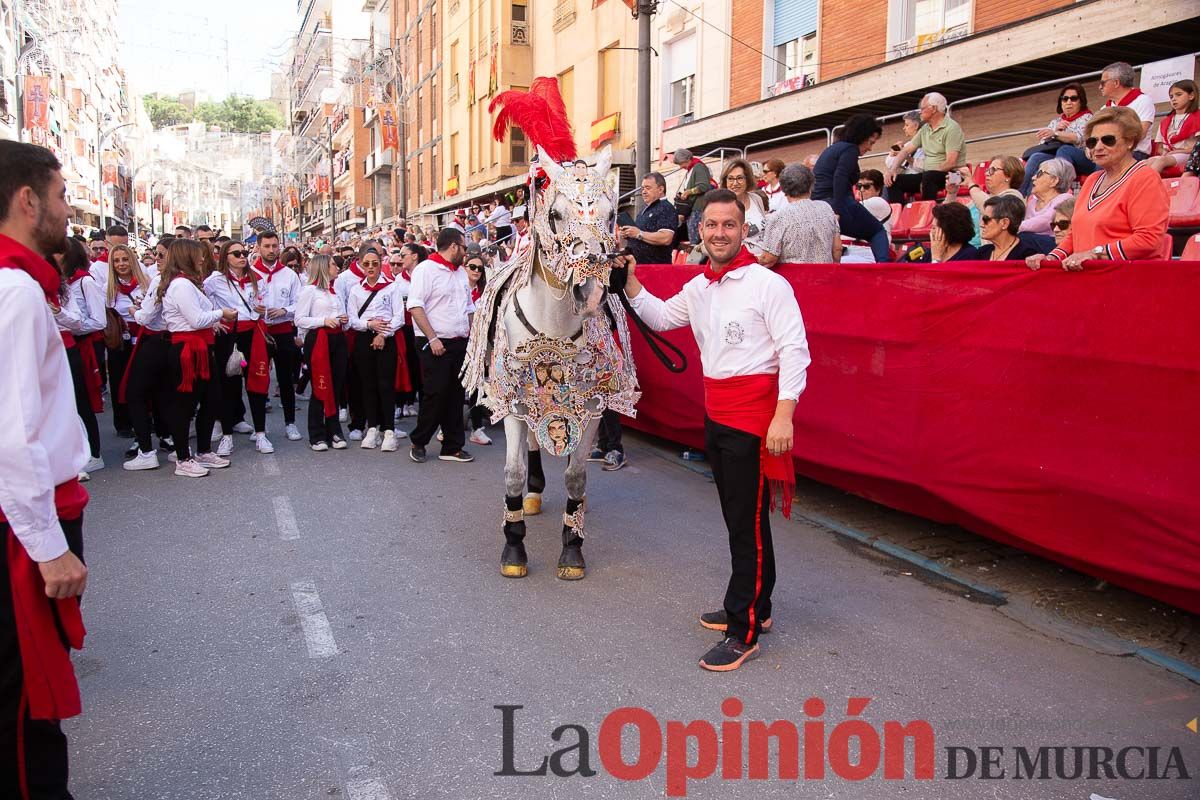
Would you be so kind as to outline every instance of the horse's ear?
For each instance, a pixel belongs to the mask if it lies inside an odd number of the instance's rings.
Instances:
[[[537,147],[538,159],[538,166],[545,170],[552,182],[560,180],[565,173],[565,169],[555,161],[540,147]]]
[[[612,163],[612,150],[611,145],[605,145],[598,155],[595,171],[598,177],[605,179]]]

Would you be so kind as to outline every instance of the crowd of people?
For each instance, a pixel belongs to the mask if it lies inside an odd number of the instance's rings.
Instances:
[[[949,113],[948,99],[935,91],[923,97],[917,110],[903,116],[904,139],[889,146],[882,169],[860,169],[860,161],[879,143],[884,127],[873,115],[855,114],[837,128],[837,140],[821,153],[790,165],[777,158],[756,165],[739,158],[725,161],[719,178],[687,149],[675,152],[672,161],[684,174],[673,204],[666,199],[666,180],[658,171],[644,177],[641,191],[646,210],[622,231],[639,263],[707,262],[695,230],[708,193],[719,188],[732,190],[745,209],[748,249],[765,265],[796,263],[975,260],[1024,261],[1033,270],[1051,262],[1074,271],[1087,259],[1145,260],[1163,257],[1170,200],[1159,178],[1200,172],[1200,96],[1193,80],[1179,80],[1169,88],[1171,111],[1159,121],[1154,103],[1135,86],[1135,71],[1120,61],[1103,69],[1099,85],[1104,107],[1092,112],[1084,85],[1069,81],[1059,92],[1054,116],[1035,136],[1036,142],[1021,154],[996,153],[979,167],[968,162],[966,134]],[[901,205],[914,201],[936,202],[928,230],[892,237]]]

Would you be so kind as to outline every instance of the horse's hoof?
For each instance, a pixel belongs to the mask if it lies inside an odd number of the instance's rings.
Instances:
[[[527,576],[529,567],[525,564],[512,564],[502,563],[500,568],[501,576],[508,578],[522,578]]]
[[[579,566],[564,566],[560,565],[557,569],[557,578],[561,580],[573,581],[578,580],[582,580],[585,576],[585,567]]]
[[[541,495],[530,494],[525,496],[523,502],[523,511],[526,516],[532,516],[540,514],[542,509],[542,500]]]

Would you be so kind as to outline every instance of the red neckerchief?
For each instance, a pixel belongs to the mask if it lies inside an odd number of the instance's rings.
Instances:
[[[1072,122],[1077,119],[1078,119],[1087,114],[1091,114],[1090,109],[1085,108],[1073,115],[1060,114],[1060,119],[1065,122]]]
[[[24,271],[34,279],[42,289],[48,303],[56,307],[59,305],[59,289],[61,282],[60,274],[48,260],[10,237],[0,234],[0,268],[12,268]]]
[[[1174,112],[1161,119],[1160,128],[1160,135],[1167,146],[1172,148],[1179,142],[1191,138],[1200,132],[1200,112],[1191,112],[1186,115],[1177,134],[1173,136],[1169,136],[1170,123],[1174,116]]]
[[[1106,106],[1110,107],[1114,105],[1123,107],[1128,105],[1143,94],[1139,88],[1133,88],[1118,102],[1115,105],[1111,100],[1106,103]]]
[[[713,272],[711,262],[705,267],[703,274],[708,279],[709,285],[716,283],[724,276],[744,267],[758,263],[757,258],[747,249],[743,246],[742,248],[732,261],[720,272]]]
[[[287,268],[278,260],[273,268],[269,268],[262,262],[261,255],[251,267],[265,278],[268,284],[270,283],[274,275],[285,270]]]
[[[762,189],[767,195],[772,196],[781,192],[782,190],[782,185],[777,185],[776,189],[771,189],[769,185],[764,183]]]
[[[126,296],[131,296],[134,290],[138,288],[138,282],[136,276],[131,276],[130,284],[124,284],[118,279],[116,282],[116,289],[122,294]]]
[[[440,255],[441,254],[435,251],[429,256],[429,260],[447,267],[452,272],[456,271],[459,267],[453,264]]]
[[[109,259],[109,254],[107,250],[104,250],[95,260],[99,262],[107,263]]]
[[[336,294],[334,286],[332,282],[329,282],[327,286],[327,291],[331,294]],[[311,285],[318,286],[318,282],[314,280]]]
[[[68,283],[72,285],[87,277],[91,277],[89,272],[85,269],[79,269],[68,278]]]
[[[481,298],[482,294],[482,290],[477,286],[471,289],[471,296],[472,302],[478,302]]]
[[[361,280],[361,279],[365,278],[365,275],[359,266],[357,260],[353,260],[350,264],[349,271],[354,275]]]
[[[233,276],[231,272],[226,274],[232,281],[237,283],[240,288],[244,290],[247,285],[253,283],[253,277],[248,270],[245,270],[240,278]]]
[[[369,285],[365,276],[360,282],[361,286],[368,291],[372,292],[385,287],[391,283],[392,281],[385,276],[381,271],[374,284]]]
[[[699,158],[693,156],[687,167],[689,171],[699,164],[701,164],[704,162]]]

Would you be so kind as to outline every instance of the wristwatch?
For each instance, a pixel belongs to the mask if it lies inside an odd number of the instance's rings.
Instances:
[[[1092,249],[1092,257],[1095,259],[1100,259],[1104,258],[1105,252],[1105,247],[1102,245],[1098,245]]]

